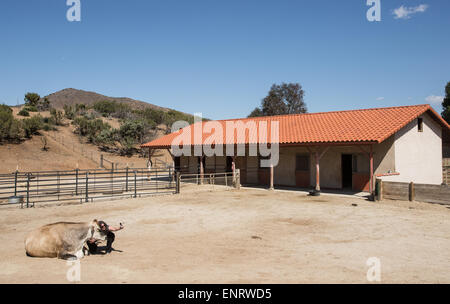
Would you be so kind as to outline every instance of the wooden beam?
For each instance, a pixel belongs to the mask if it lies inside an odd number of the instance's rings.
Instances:
[[[373,187],[373,174],[374,176],[373,167],[373,147],[371,144],[370,149],[369,157],[370,165],[370,181],[369,190],[372,196],[374,194]]]
[[[271,187],[268,189],[273,190],[274,188],[274,168],[272,162],[270,165],[270,183],[269,187]]]
[[[200,163],[200,184],[203,184],[204,170],[203,161],[204,157],[203,155],[199,157]]]
[[[316,150],[315,154],[316,170],[316,184],[315,188],[316,192],[320,192],[320,167],[319,163],[320,157],[319,159],[319,154]]]
[[[319,157],[319,160],[323,157],[326,152],[330,149],[330,146],[327,146],[322,152]]]

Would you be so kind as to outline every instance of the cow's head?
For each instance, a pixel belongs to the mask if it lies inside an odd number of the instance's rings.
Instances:
[[[104,240],[106,239],[107,233],[106,231],[101,229],[99,222],[96,219],[91,222],[91,224],[89,233],[89,237],[95,239],[100,240]]]

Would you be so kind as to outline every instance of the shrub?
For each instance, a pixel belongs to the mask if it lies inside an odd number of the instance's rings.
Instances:
[[[37,105],[37,109],[40,111],[47,111],[51,108],[50,103],[50,102],[47,98],[46,96],[44,99],[39,101]]]
[[[43,120],[41,116],[40,115],[36,115],[35,117],[29,118],[23,120],[22,123],[26,138],[31,138],[33,134],[34,135],[39,133],[37,132],[43,128]]]
[[[68,119],[73,120],[75,118],[76,114],[76,112],[73,106],[65,105],[63,106],[64,110],[64,116]]]
[[[26,117],[29,117],[30,116],[29,111],[24,108],[22,109],[18,112],[18,115]]]
[[[118,137],[117,134],[117,130],[115,129],[103,129],[96,137],[94,143],[103,146],[110,146],[114,144]]]
[[[36,106],[30,106],[32,105],[24,107],[24,111],[25,110],[29,112],[38,112],[38,110]]]
[[[54,119],[55,125],[63,125],[62,120],[63,122],[63,112],[52,108],[50,112],[52,118]]]
[[[77,117],[73,122],[73,123],[76,127],[75,133],[88,137],[88,141],[90,142],[94,142],[97,136],[101,131],[110,129],[111,127],[108,123],[104,123],[101,119],[97,119],[91,120],[85,117],[80,116],[82,117]]]
[[[9,106],[5,105],[0,105],[0,142],[4,142],[17,141],[21,139],[23,133],[20,121],[14,118],[13,113],[12,115],[12,110]]]
[[[111,101],[105,100],[103,101],[95,102],[93,108],[99,113],[106,117],[110,116],[111,114],[115,112],[117,107],[117,103],[115,101]]]

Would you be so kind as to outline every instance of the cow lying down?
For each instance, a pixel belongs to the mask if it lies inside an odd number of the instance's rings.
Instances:
[[[93,220],[91,223],[82,223],[60,222],[46,225],[31,232],[25,239],[25,246],[26,254],[31,257],[42,257],[68,259],[81,259],[84,255],[83,249],[87,239],[93,238],[99,240],[106,240],[106,233],[101,230],[97,220]]]

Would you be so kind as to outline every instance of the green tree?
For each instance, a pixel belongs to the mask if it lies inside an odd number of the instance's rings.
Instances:
[[[36,106],[41,98],[37,93],[30,93],[30,92],[25,95],[24,100],[27,105]]]
[[[19,120],[15,119],[12,113],[12,109],[6,105],[0,105],[0,143],[2,142],[19,141],[22,137],[22,129],[21,124]]]
[[[264,116],[262,110],[258,107],[256,107],[250,114],[248,117],[259,117]]]
[[[445,97],[442,103],[443,110],[442,115],[442,116],[450,125],[450,82],[448,82],[445,88]]]
[[[30,116],[29,112],[28,110],[24,108],[25,109],[21,109],[18,113],[19,116],[23,116],[26,117]]]
[[[106,117],[107,117],[116,112],[117,107],[117,102],[113,101],[104,100],[102,101],[95,102],[93,106],[94,110]]]
[[[268,116],[290,114],[295,114],[306,113],[307,111],[306,103],[304,101],[304,91],[299,83],[283,83],[280,85],[273,84],[268,94],[262,101],[260,107],[255,109],[248,117]]]
[[[31,138],[33,134],[34,135],[39,133],[37,132],[43,128],[43,121],[42,116],[38,115],[23,120],[22,123],[26,138]]]

